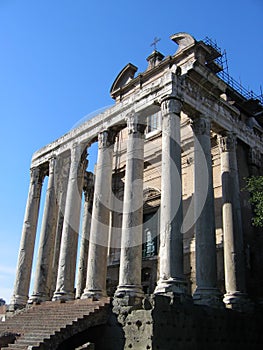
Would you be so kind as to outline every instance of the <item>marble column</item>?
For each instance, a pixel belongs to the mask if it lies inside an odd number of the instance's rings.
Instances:
[[[194,178],[195,222],[195,240],[196,244],[195,248],[196,262],[196,289],[193,296],[194,302],[198,304],[213,306],[221,306],[220,293],[217,287],[217,261],[216,250],[215,227],[214,197],[213,186],[212,163],[211,152],[210,129],[210,120],[205,117],[198,117],[193,119],[192,127],[194,132]]]
[[[144,161],[144,135],[145,125],[140,123],[138,115],[132,113],[127,118],[127,127],[128,133],[127,140],[126,163],[125,181],[123,210],[122,233],[121,246],[120,265],[119,284],[114,298],[121,298],[126,301],[128,305],[139,302],[143,296],[142,285],[141,287],[142,242],[143,207],[143,183]]]
[[[43,173],[39,167],[31,168],[31,178],[26,208],[19,253],[13,296],[12,296],[10,304],[10,309],[15,309],[24,307],[28,301],[28,297],[30,282],[34,250],[39,210],[40,201],[43,179]]]
[[[58,175],[58,204],[58,216],[57,220],[56,233],[54,247],[54,253],[52,265],[52,284],[50,294],[52,297],[56,289],[56,284],[58,269],[59,261],[59,257],[61,244],[61,240],[63,228],[64,217],[67,191],[69,174],[70,166],[70,156],[63,158],[59,158],[57,166],[59,170]]]
[[[78,236],[80,220],[80,216],[84,171],[87,165],[86,158],[86,154],[83,150],[83,146],[80,144],[73,144],[71,151],[71,160],[69,176],[65,210],[62,235],[57,278],[56,289],[52,300],[69,300],[74,299],[75,295],[74,291],[74,287],[76,268],[76,261],[78,241]]]
[[[175,98],[169,97],[162,101],[161,105],[162,117],[162,164],[161,187],[161,203],[160,207],[161,211],[160,230],[159,270],[160,276],[157,286],[154,294],[170,292],[184,294],[186,286],[183,271],[183,235],[181,231],[183,219],[182,206],[182,189],[181,166],[181,149],[180,122],[181,102]]]
[[[93,178],[93,174],[90,172],[86,172],[84,182],[84,203],[82,223],[82,232],[80,244],[79,262],[78,271],[77,283],[76,290],[76,298],[80,298],[85,288],[86,284],[86,280],[88,259],[89,242],[92,210],[93,196],[94,189]]]
[[[34,287],[32,295],[28,301],[29,303],[46,301],[50,299],[50,292],[52,281],[52,264],[54,252],[54,247],[56,230],[57,216],[57,196],[55,184],[55,176],[56,158],[54,157],[49,160],[49,173],[48,184],[46,192],[46,196],[40,236],[39,247],[35,275]]]
[[[223,221],[224,243],[225,286],[226,292],[223,300],[228,308],[242,308],[242,304],[246,303],[247,297],[245,291],[245,264],[244,257],[243,236],[240,201],[239,194],[240,193],[236,154],[236,136],[230,132],[226,132],[224,135],[219,137],[219,143],[221,154],[221,166],[222,188],[222,213]]]
[[[110,203],[112,188],[112,175],[113,153],[113,145],[115,138],[115,133],[107,130],[98,134],[98,153],[95,177],[94,197],[93,204],[91,225],[90,234],[89,251],[88,255],[89,257],[87,273],[86,287],[82,296],[80,297],[83,299],[91,297],[91,298],[98,299],[106,295],[107,256],[108,248],[109,227],[110,207]]]

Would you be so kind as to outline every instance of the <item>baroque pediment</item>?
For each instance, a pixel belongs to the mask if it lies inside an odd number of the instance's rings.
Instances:
[[[117,76],[111,87],[110,92],[111,95],[114,99],[114,94],[117,90],[121,88],[131,81],[134,77],[136,72],[137,72],[138,68],[134,65],[130,63],[128,63],[121,71]]]

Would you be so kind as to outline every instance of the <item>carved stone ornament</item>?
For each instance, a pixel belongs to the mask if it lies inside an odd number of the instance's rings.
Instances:
[[[175,114],[180,114],[182,106],[182,102],[177,99],[172,97],[171,97],[164,99],[161,103],[161,107],[163,117],[164,116],[168,114],[174,113]]]
[[[34,167],[30,169],[30,173],[31,181],[33,183],[39,182],[38,183],[42,182],[42,172],[40,168],[41,167]]]
[[[234,152],[236,148],[236,135],[230,132],[228,132],[223,135],[218,137],[219,145],[221,152]]]
[[[208,118],[204,117],[196,117],[198,118],[194,118],[191,124],[191,126],[193,130],[196,135],[210,135],[210,122]]]
[[[146,127],[146,124],[139,124],[138,117],[139,116],[135,113],[129,113],[126,118],[127,124],[128,134],[140,132],[141,133],[143,133]]]
[[[49,174],[54,173],[55,168],[56,164],[56,158],[57,157],[53,156],[49,159]]]
[[[98,145],[99,149],[106,148],[110,146],[114,143],[116,134],[114,131],[110,130],[104,130],[98,134]]]
[[[262,161],[262,156],[260,150],[257,148],[250,148],[249,151],[249,163],[258,167],[261,167]]]

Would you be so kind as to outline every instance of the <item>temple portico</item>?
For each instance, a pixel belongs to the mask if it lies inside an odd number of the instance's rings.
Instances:
[[[240,179],[249,173],[252,151],[257,160],[254,170],[260,173],[262,168],[263,134],[247,125],[246,121],[250,116],[249,107],[244,108],[246,101],[242,96],[236,96],[229,86],[213,72],[210,58],[218,54],[212,46],[195,40],[187,33],[181,33],[172,36],[172,40],[179,45],[174,55],[166,58],[155,50],[147,59],[149,65],[146,71],[136,76],[137,67],[129,63],[118,75],[111,88],[111,95],[115,102],[113,106],[73,129],[62,137],[36,152],[32,159],[30,184],[20,247],[14,291],[11,304],[14,309],[23,307],[28,303],[91,298],[96,299],[109,295],[122,305],[139,304],[146,294],[162,295],[193,296],[193,303],[219,308],[226,306],[240,310],[249,298],[246,278],[247,270],[245,251],[245,241],[253,232],[244,229],[243,204],[240,198]],[[38,221],[41,222],[38,251],[32,294],[30,288],[33,259]],[[90,155],[90,146],[97,142],[97,163],[93,170],[87,169]],[[42,220],[39,214],[42,183],[48,176]],[[182,230],[187,213],[192,221],[186,233]],[[112,236],[116,230],[119,234],[120,242]],[[112,204],[113,199],[118,201],[118,211]],[[218,280],[219,273],[223,276],[221,286]],[[238,154],[237,147],[243,151]]]

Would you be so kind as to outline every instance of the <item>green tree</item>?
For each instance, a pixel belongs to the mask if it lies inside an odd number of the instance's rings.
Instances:
[[[246,185],[245,189],[249,191],[250,193],[250,202],[252,205],[254,213],[254,216],[252,220],[252,224],[257,227],[263,227],[263,176],[253,176],[246,179]]]

